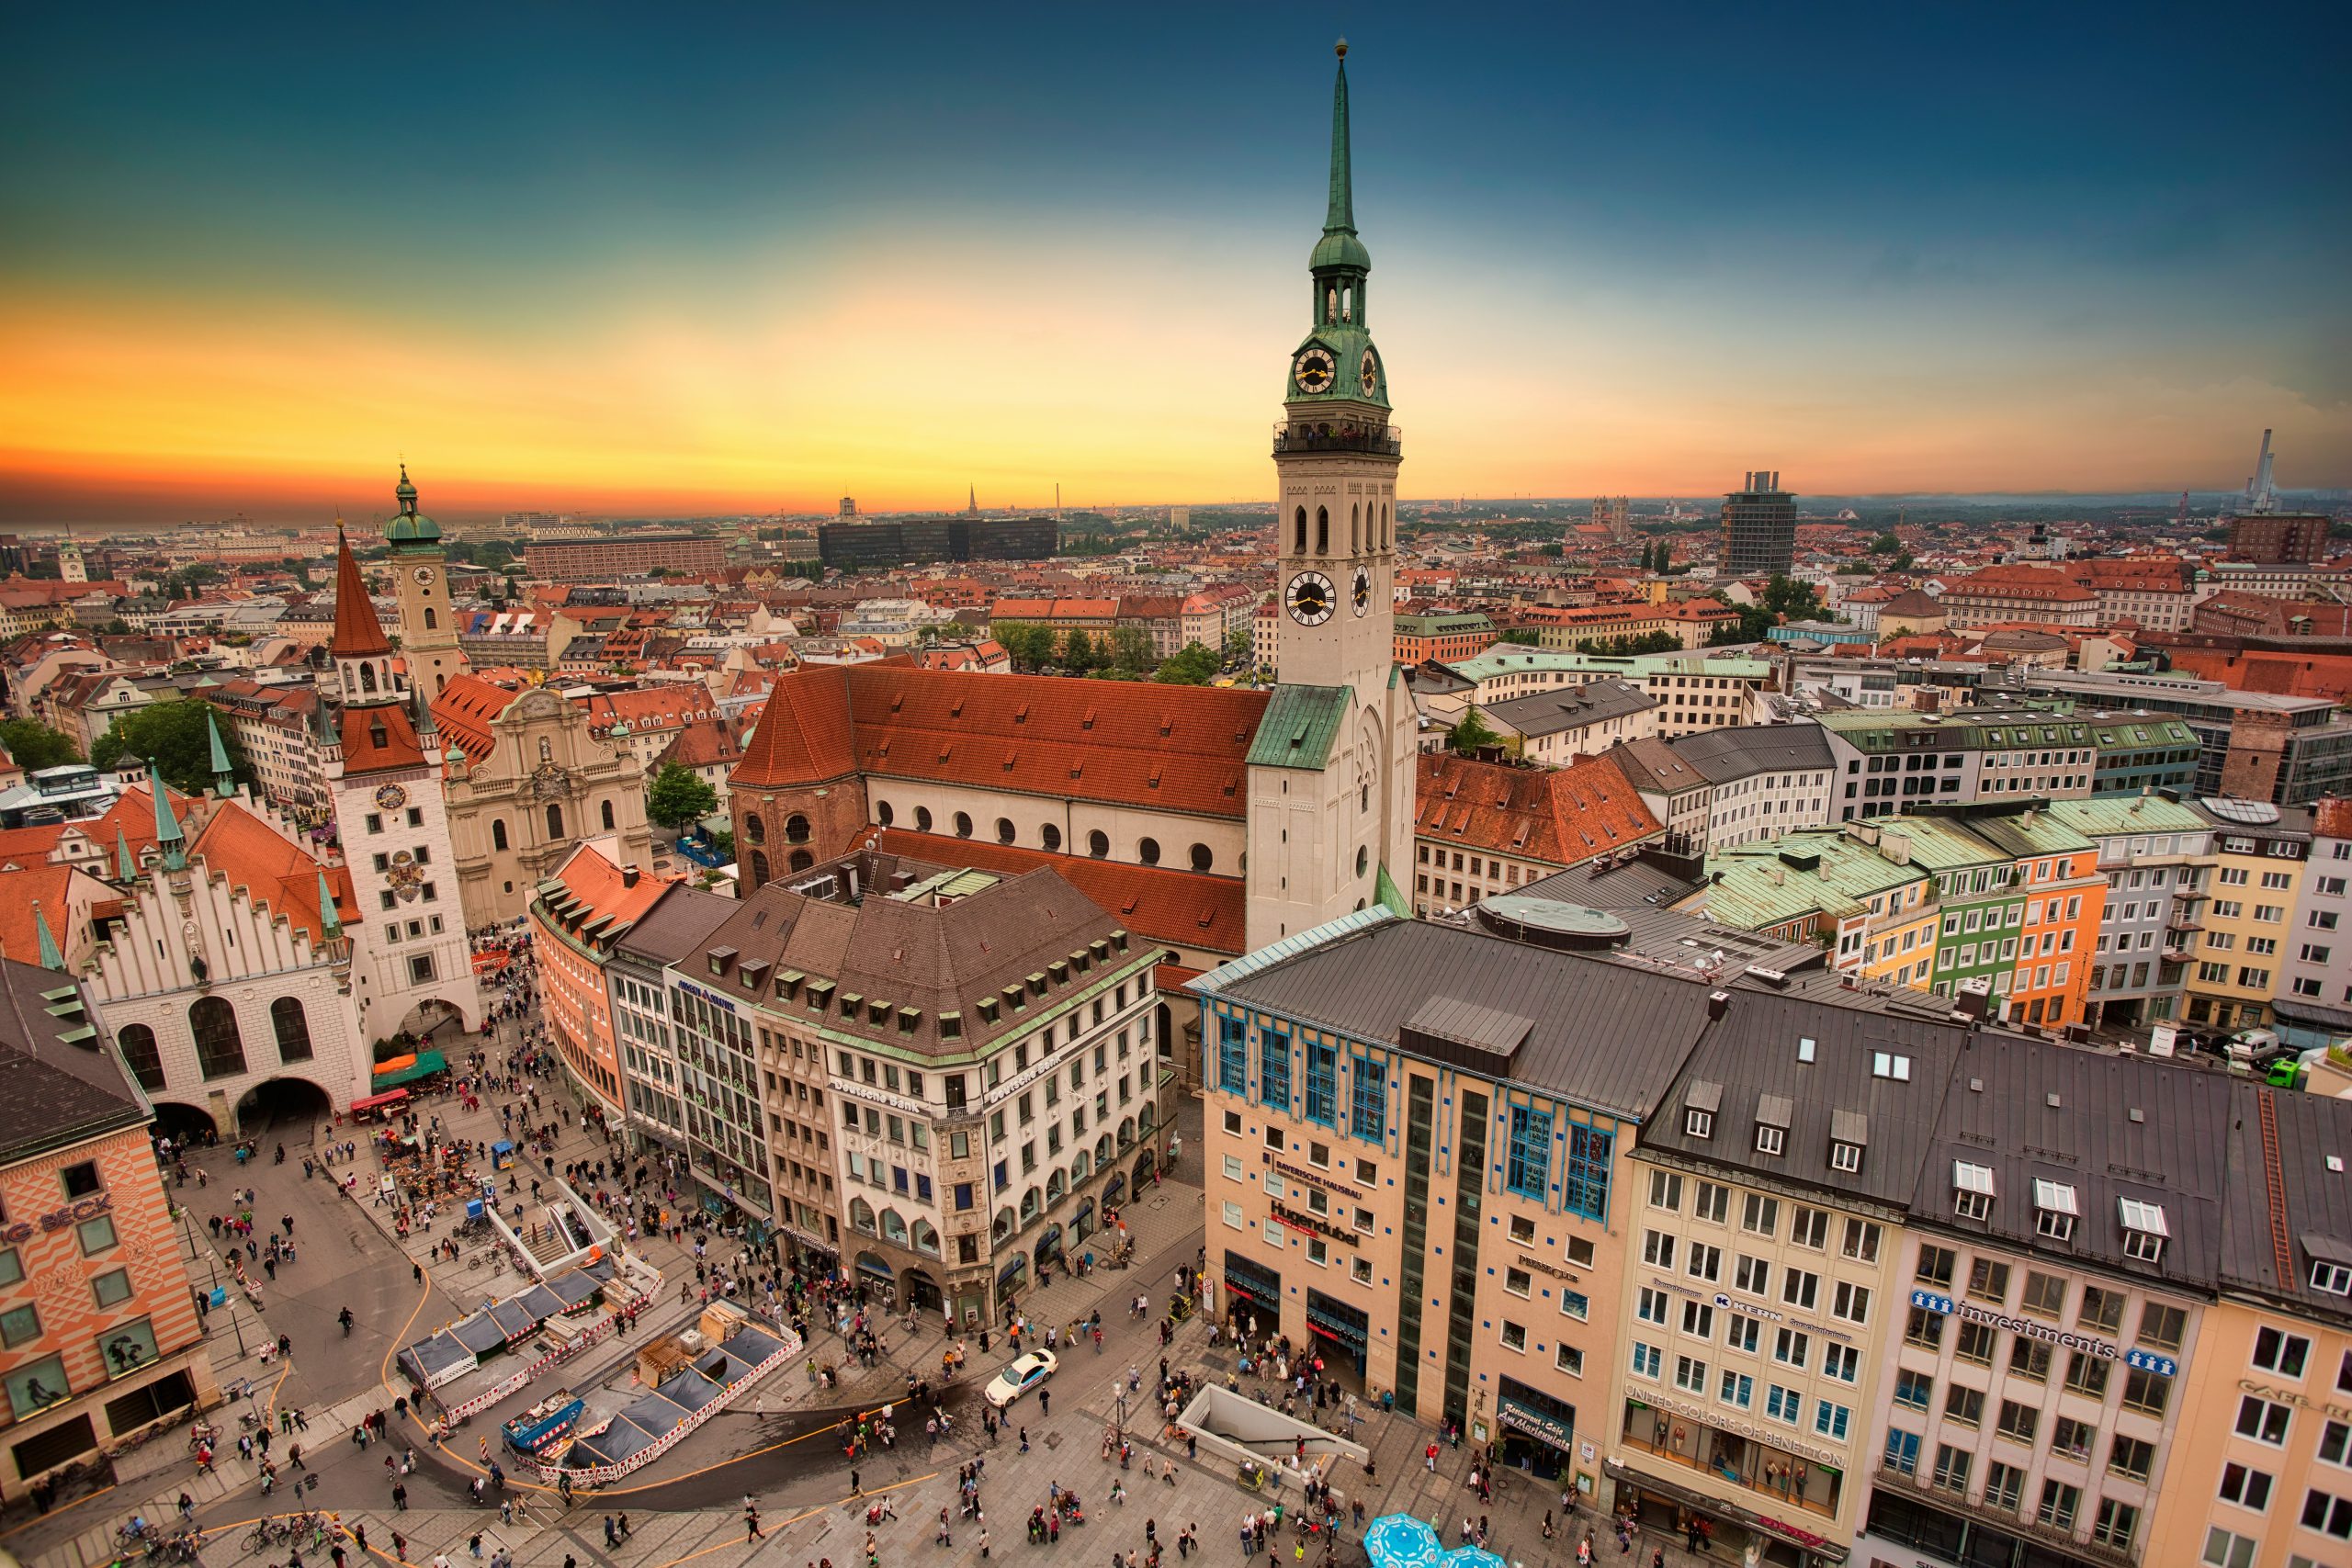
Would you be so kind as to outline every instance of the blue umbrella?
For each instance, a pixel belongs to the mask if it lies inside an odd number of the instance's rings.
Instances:
[[[1465,1546],[1445,1552],[1438,1561],[1437,1568],[1508,1568],[1505,1559],[1494,1552],[1480,1547]]]
[[[1375,1568],[1435,1568],[1441,1558],[1441,1543],[1430,1525],[1408,1514],[1391,1514],[1374,1520],[1366,1531],[1363,1542]]]

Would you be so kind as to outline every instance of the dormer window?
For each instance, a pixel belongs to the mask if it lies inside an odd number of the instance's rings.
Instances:
[[[1994,1171],[1990,1168],[1966,1161],[1955,1160],[1953,1168],[1952,1184],[1955,1191],[1954,1213],[1957,1217],[1980,1221],[1987,1219],[1996,1193]]]
[[[2315,1290],[2342,1296],[2352,1296],[2352,1265],[2314,1258],[2312,1263],[2310,1280],[2311,1287]]]
[[[2072,1185],[2039,1179],[2032,1182],[2037,1232],[2041,1236],[2061,1243],[2071,1242],[2079,1213],[2076,1190]]]
[[[1786,1096],[1768,1094],[1758,1097],[1754,1150],[1760,1155],[1774,1157],[1781,1156],[1785,1150],[1787,1133],[1793,1121],[1794,1103]]]
[[[2169,1235],[2168,1224],[2162,1205],[2123,1196],[2119,1199],[2119,1216],[2123,1231],[2123,1249],[2126,1256],[2139,1261],[2154,1264],[2160,1261]]]
[[[1758,1123],[1756,1134],[1756,1153],[1778,1157],[1784,1150],[1786,1129],[1764,1123]]]
[[[1863,1154],[1860,1145],[1834,1140],[1831,1145],[1830,1162],[1832,1168],[1839,1172],[1849,1174],[1860,1172]]]
[[[1722,1084],[1711,1080],[1696,1079],[1691,1082],[1685,1100],[1686,1113],[1686,1134],[1694,1138],[1709,1140],[1712,1136],[1714,1118],[1720,1110],[1722,1095]]]

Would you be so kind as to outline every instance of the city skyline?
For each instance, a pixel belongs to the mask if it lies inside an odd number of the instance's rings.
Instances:
[[[1000,28],[948,11],[887,35],[832,19],[776,31],[747,19],[684,38],[631,33],[599,13],[544,22],[419,11],[398,37],[328,17],[223,27],[157,12],[118,39],[61,14],[28,25],[28,89],[0,112],[19,156],[0,170],[0,519],[18,523],[168,521],[243,510],[262,522],[374,513],[402,455],[445,515],[529,509],[658,514],[826,511],[844,490],[869,511],[945,510],[974,484],[984,504],[1269,502],[1261,473],[1283,369],[1266,351],[1298,330],[1296,276],[1320,209],[1332,31],[1351,32],[1358,211],[1418,494],[1721,494],[1762,464],[1810,494],[2234,491],[2262,428],[2277,427],[2285,489],[2352,484],[2352,310],[2324,257],[2344,254],[2348,112],[2323,87],[2327,49],[2266,50],[2279,28],[2208,34],[2196,13],[2038,18],[2030,57],[1954,17],[1757,19],[1725,9],[1660,19],[1525,15],[1472,28],[1366,6],[1312,20],[1232,11]],[[2116,107],[2138,84],[2244,81],[2222,114]]]

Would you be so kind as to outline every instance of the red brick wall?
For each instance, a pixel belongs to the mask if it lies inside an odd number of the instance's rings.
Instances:
[[[746,890],[789,873],[796,852],[805,852],[813,864],[846,852],[859,833],[868,825],[866,791],[863,778],[854,775],[825,785],[771,790],[740,789],[730,790],[730,807],[741,886]],[[789,832],[794,816],[806,818],[809,834],[805,841],[794,842]],[[764,833],[754,834],[753,818],[757,819]],[[766,876],[756,875],[763,863]]]

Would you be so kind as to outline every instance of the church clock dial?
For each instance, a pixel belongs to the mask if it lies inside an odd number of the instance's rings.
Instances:
[[[1372,602],[1372,583],[1369,570],[1360,566],[1354,571],[1351,587],[1351,599],[1353,612],[1358,617],[1366,614]]]
[[[1320,347],[1310,347],[1299,353],[1295,367],[1295,380],[1301,390],[1312,394],[1319,394],[1329,389],[1336,380],[1337,369],[1335,359],[1329,351]]]
[[[1304,571],[1291,578],[1286,595],[1289,611],[1295,620],[1306,626],[1319,626],[1329,619],[1337,607],[1335,589],[1330,580],[1320,572]]]
[[[420,587],[429,588],[434,584],[435,577],[433,568],[426,566],[420,566],[414,570],[413,575],[415,581]]]
[[[1360,370],[1360,386],[1364,396],[1373,397],[1376,395],[1378,384],[1378,362],[1373,350],[1366,347],[1362,357]]]
[[[388,784],[381,786],[376,791],[374,798],[379,807],[384,810],[398,810],[405,805],[408,797],[404,787],[397,784]]]

